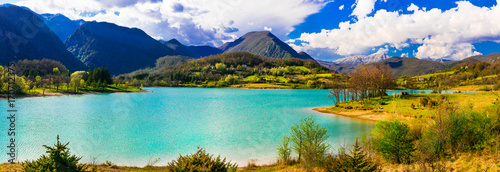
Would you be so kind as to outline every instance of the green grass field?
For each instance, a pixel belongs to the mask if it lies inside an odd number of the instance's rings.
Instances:
[[[354,101],[349,101],[338,103],[338,107],[332,110],[340,111],[349,109],[368,110],[378,113],[391,113],[413,118],[432,118],[436,113],[436,107],[431,107],[429,106],[425,107],[421,104],[421,100],[427,97],[434,101],[438,102],[445,97],[450,102],[460,108],[471,108],[478,111],[486,111],[491,109],[500,98],[491,92],[477,92],[475,93],[463,93],[441,94],[434,93],[426,94],[425,93],[421,94],[420,93],[401,96],[385,96],[384,99],[377,98],[373,98],[363,101],[358,100]],[[500,92],[493,92],[495,93],[500,95]],[[378,108],[382,106],[382,110]]]

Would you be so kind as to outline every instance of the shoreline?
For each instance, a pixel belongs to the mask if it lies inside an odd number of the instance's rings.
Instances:
[[[45,95],[42,94],[42,92],[38,92],[35,94],[31,94],[15,95],[14,98],[17,99],[30,98],[45,97],[62,96],[81,95],[103,94],[122,93],[139,93],[148,92],[150,91],[143,90],[141,91],[136,92],[134,91],[125,91],[107,92],[94,92],[76,93],[70,93],[52,92],[45,92]],[[0,98],[0,100],[6,100],[8,99],[7,95],[1,95]]]
[[[312,110],[322,113],[327,114],[340,116],[357,119],[366,121],[375,122],[382,120],[386,120],[395,118],[395,116],[394,115],[383,112],[374,112],[371,110],[355,110],[343,111],[339,111],[332,109],[336,106],[329,106],[327,107],[323,107],[313,108]]]

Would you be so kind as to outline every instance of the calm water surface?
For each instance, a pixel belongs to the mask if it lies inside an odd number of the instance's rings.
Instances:
[[[151,159],[158,158],[162,160],[156,165],[163,165],[179,156],[195,152],[197,146],[205,147],[208,153],[219,154],[243,166],[251,159],[257,159],[258,164],[265,164],[274,162],[276,158],[276,146],[283,136],[290,133],[290,126],[304,118],[312,116],[317,123],[328,129],[329,138],[328,142],[334,149],[345,139],[351,142],[362,133],[374,128],[375,123],[321,113],[310,110],[315,107],[330,106],[334,104],[331,99],[327,98],[328,90],[274,90],[228,89],[172,88],[147,88],[148,93],[125,93],[28,98],[17,100],[16,142],[20,160],[34,160],[46,151],[41,145],[53,145],[56,140],[56,135],[59,134],[62,142],[70,142],[71,153],[84,157],[81,162],[91,162],[93,157],[97,157],[97,161],[101,163],[107,160],[119,165],[136,166],[144,166]],[[3,150],[0,162],[7,162],[6,149],[8,142],[7,132],[9,123],[4,116],[0,122],[0,144]],[[0,111],[6,116],[7,100],[1,100]]]

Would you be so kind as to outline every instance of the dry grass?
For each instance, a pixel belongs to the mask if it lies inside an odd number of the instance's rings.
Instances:
[[[469,172],[485,171],[489,171],[494,172],[500,171],[500,161],[495,161],[494,157],[488,154],[482,155],[479,153],[474,154],[468,153],[463,153],[459,155],[457,159],[451,158],[445,161],[437,162],[433,164],[435,171],[438,167],[446,171]],[[410,165],[397,164],[383,163],[382,166],[384,167],[381,171],[388,172],[404,171],[413,172],[428,171],[432,171],[431,164],[423,164],[418,163],[408,164]]]
[[[484,86],[491,88],[494,86],[492,85],[467,85],[463,86],[459,86],[450,88],[449,90],[464,91],[479,91],[484,88],[486,87]]]

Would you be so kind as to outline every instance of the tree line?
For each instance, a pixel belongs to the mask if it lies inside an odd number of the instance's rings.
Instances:
[[[329,97],[336,102],[359,99],[363,100],[366,98],[375,97],[379,96],[381,98],[386,95],[387,89],[395,86],[395,79],[389,66],[385,65],[377,64],[370,64],[366,65],[359,66],[348,76],[339,77],[333,84],[333,88],[330,92]]]
[[[17,94],[28,94],[40,90],[43,96],[48,88],[49,89],[59,92],[77,93],[83,90],[103,90],[110,85],[114,83],[112,78],[107,69],[103,68],[98,68],[87,71],[77,71],[72,73],[62,64],[56,61],[45,59],[40,60],[21,60],[16,63],[16,73],[15,71],[16,81],[14,87]],[[0,93],[7,93],[7,78],[8,70],[0,65],[0,75],[2,76],[0,79]]]

